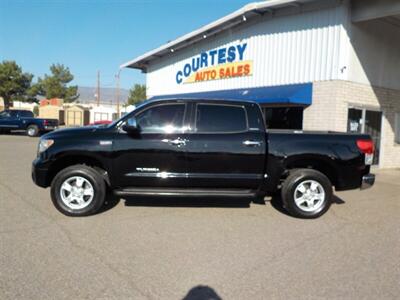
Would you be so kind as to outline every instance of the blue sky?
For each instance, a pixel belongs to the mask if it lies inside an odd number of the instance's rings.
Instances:
[[[15,60],[24,70],[38,76],[48,73],[50,64],[55,63],[62,63],[69,67],[75,77],[74,84],[85,86],[96,86],[96,71],[101,71],[101,82],[103,87],[115,87],[115,75],[120,64],[130,60],[179,36],[198,28],[243,6],[252,0],[186,0],[150,1],[140,0],[122,1],[88,0],[36,1],[0,0],[0,60]],[[129,88],[135,83],[144,83],[146,77],[138,70],[124,69],[121,75],[121,87]]]

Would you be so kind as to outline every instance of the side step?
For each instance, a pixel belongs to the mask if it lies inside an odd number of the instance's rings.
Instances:
[[[209,189],[171,188],[159,188],[137,187],[133,187],[131,188],[119,189],[114,191],[115,194],[119,196],[133,196],[137,195],[148,196],[177,196],[200,197],[255,197],[257,194],[257,192],[253,190],[243,189]]]

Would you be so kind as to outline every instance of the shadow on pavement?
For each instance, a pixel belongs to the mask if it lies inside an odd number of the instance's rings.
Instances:
[[[222,298],[211,288],[207,286],[206,286],[198,285],[200,286],[193,287],[182,300],[222,300]]]
[[[0,132],[0,136],[19,136],[23,137],[30,138],[27,134],[25,130],[21,130],[23,131],[18,131],[4,132]],[[40,137],[46,133],[47,132],[41,132],[35,137]]]
[[[266,203],[264,199],[259,197],[257,198],[244,198],[238,199],[234,198],[214,197],[187,197],[165,196],[128,196],[121,198],[109,192],[108,193],[104,206],[99,213],[102,213],[111,209],[118,205],[121,200],[125,200],[125,207],[205,207],[228,208],[249,208],[251,203],[261,205],[265,205]],[[272,196],[269,202],[273,208],[286,215],[290,216],[283,207],[282,200],[280,194],[277,194]],[[335,195],[334,194],[332,204],[340,205],[345,204],[344,200]]]
[[[219,198],[209,197],[187,197],[165,196],[136,196],[132,197],[124,197],[125,201],[125,206],[142,206],[165,207],[213,207],[236,208],[249,208],[252,200],[251,198],[247,198],[237,199],[218,197]]]
[[[113,208],[119,204],[120,200],[120,198],[112,193],[111,191],[107,191],[106,199],[103,206],[98,213],[99,214],[100,214]]]
[[[13,131],[9,132],[2,132],[0,133],[1,135],[16,136],[27,136],[26,133],[26,131]]]
[[[284,209],[281,197],[279,193],[273,196],[272,197],[270,201],[271,205],[271,206],[280,212],[288,216],[292,216]],[[332,201],[332,205],[336,204],[339,205],[345,204],[345,201],[339,197],[335,195],[333,195]]]
[[[219,198],[209,197],[204,198],[198,197],[187,197],[165,196],[128,196],[121,198],[109,191],[107,194],[106,200],[102,208],[98,213],[100,214],[113,208],[118,205],[121,200],[125,201],[125,206],[130,207],[204,207],[237,208],[249,208],[252,201],[254,202],[254,198],[247,198],[237,199],[218,197]],[[256,202],[258,204],[265,204],[264,200],[262,203]]]

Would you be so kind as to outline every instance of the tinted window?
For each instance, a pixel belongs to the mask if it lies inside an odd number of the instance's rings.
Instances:
[[[29,111],[20,111],[19,116],[22,117],[30,118],[33,117],[33,113]]]
[[[136,117],[137,123],[140,127],[143,132],[154,132],[161,133],[159,132],[170,133],[175,132],[182,129],[184,115],[185,105],[183,104],[172,104],[170,105],[161,105],[150,108],[140,113]]]
[[[235,106],[207,104],[197,104],[196,119],[196,126],[197,132],[235,132],[247,130],[247,122],[245,109],[241,106]]]
[[[14,110],[11,110],[10,112],[10,116],[14,118],[16,118],[18,114],[18,112]]]
[[[7,111],[3,111],[1,112],[0,113],[0,118],[6,118],[10,117],[10,113]]]

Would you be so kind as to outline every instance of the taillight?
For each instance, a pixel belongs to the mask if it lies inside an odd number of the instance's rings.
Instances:
[[[373,164],[374,156],[374,145],[372,140],[369,140],[361,139],[356,141],[358,147],[361,152],[365,154],[365,165],[371,165]]]
[[[45,126],[49,125],[49,121],[47,120],[43,120],[43,125]]]
[[[361,139],[356,141],[358,147],[361,152],[365,154],[373,154],[374,152],[374,145],[372,140],[369,140]]]

